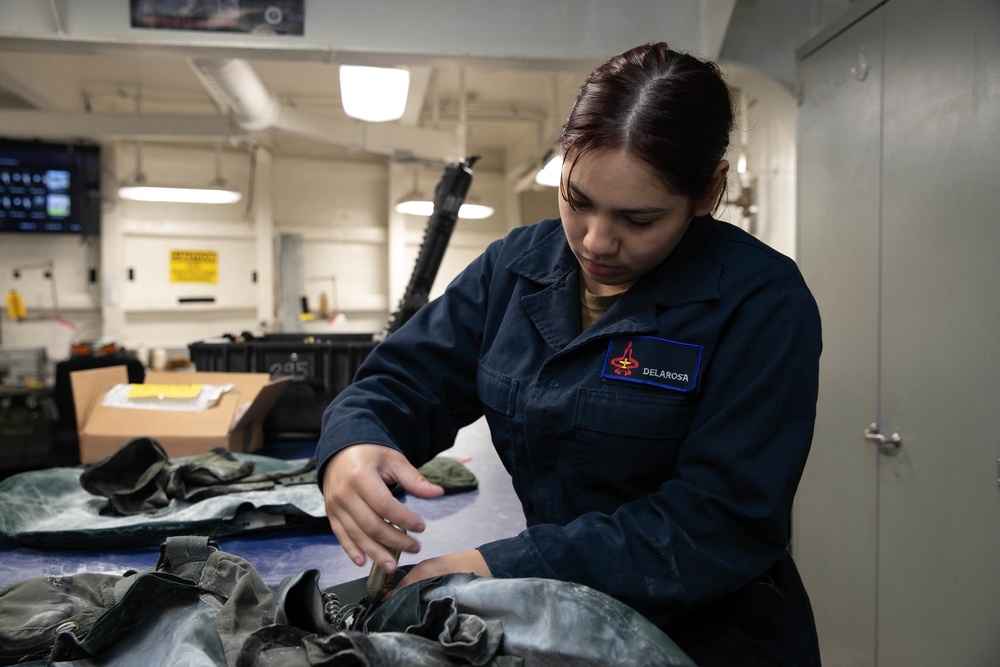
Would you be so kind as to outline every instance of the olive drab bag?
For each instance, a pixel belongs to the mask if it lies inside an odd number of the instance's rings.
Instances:
[[[402,589],[368,614],[355,631],[344,626],[345,610],[361,598],[349,599],[358,581],[321,590],[317,569],[286,577],[277,587],[266,584],[248,561],[221,550],[207,537],[177,536],[164,540],[156,567],[146,571],[105,574],[88,573],[27,579],[0,590],[0,663],[117,667],[147,665],[224,665],[232,667],[290,667],[328,665],[399,666],[468,665],[484,666],[545,665],[693,667],[692,663],[669,637],[632,609],[603,594],[580,585],[544,579],[497,579],[458,573],[426,580]]]

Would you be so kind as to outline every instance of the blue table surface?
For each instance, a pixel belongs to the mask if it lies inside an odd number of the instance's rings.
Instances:
[[[454,446],[442,454],[462,460],[478,479],[479,487],[476,491],[447,495],[430,501],[406,495],[400,499],[425,520],[426,530],[417,537],[422,546],[420,554],[402,554],[401,564],[415,563],[425,558],[473,548],[491,541],[515,535],[525,527],[524,517],[509,478],[492,446],[485,421],[481,419],[460,431]],[[320,587],[326,587],[367,576],[370,565],[359,567],[349,560],[329,528],[323,525],[315,529],[283,530],[225,537],[218,540],[221,549],[246,559],[268,584],[277,584],[285,577],[310,569],[320,570]],[[90,572],[120,574],[129,569],[150,569],[156,564],[159,552],[158,546],[118,550],[53,550],[27,547],[0,535],[0,587],[33,577]],[[266,447],[260,454],[282,458],[295,458],[311,455],[311,447],[285,443]]]

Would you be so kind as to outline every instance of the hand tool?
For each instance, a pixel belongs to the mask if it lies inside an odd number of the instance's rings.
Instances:
[[[358,607],[349,623],[350,630],[362,630],[365,621],[384,599],[392,586],[393,574],[387,573],[378,562],[373,562],[365,587],[365,594],[358,604]],[[392,553],[397,565],[401,554],[401,549],[394,549]],[[393,525],[395,529],[405,534],[406,530],[397,526]]]

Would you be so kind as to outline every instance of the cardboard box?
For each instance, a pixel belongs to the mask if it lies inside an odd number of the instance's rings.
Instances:
[[[124,365],[73,372],[70,376],[80,441],[80,459],[82,463],[93,463],[117,451],[123,444],[136,437],[150,437],[161,443],[171,458],[206,453],[217,446],[238,452],[252,452],[260,449],[263,443],[262,420],[291,381],[290,376],[273,380],[265,373],[180,373],[149,371],[145,376],[146,384],[233,384],[236,388],[224,394],[216,405],[201,412],[184,412],[101,406],[104,396],[114,385],[129,383]]]

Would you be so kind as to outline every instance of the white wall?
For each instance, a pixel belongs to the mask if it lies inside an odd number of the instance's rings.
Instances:
[[[316,312],[321,293],[326,293],[332,309],[341,316],[330,320],[316,319],[306,322],[282,322],[282,330],[315,333],[342,332],[377,332],[383,329],[407,287],[427,226],[427,218],[395,213],[391,205],[415,186],[431,198],[444,168],[423,168],[304,159],[282,160],[277,164],[275,191],[275,234],[300,234],[303,239],[303,264],[300,275],[311,310]],[[503,194],[503,181],[500,174],[473,169],[473,181],[466,199],[487,202],[496,209],[493,217],[483,220],[458,220],[431,291],[431,299],[440,294],[450,281],[492,241],[502,236],[509,227]]]
[[[173,353],[185,353],[187,343],[241,331],[376,332],[383,328],[406,288],[424,235],[427,219],[394,213],[390,204],[413,186],[414,169],[386,164],[297,158],[274,159],[269,179],[258,178],[249,211],[246,198],[237,204],[217,206],[148,203],[116,200],[117,183],[134,177],[136,156],[134,144],[105,146],[105,205],[102,236],[84,245],[79,237],[37,237],[10,234],[0,238],[0,287],[9,288],[13,267],[55,260],[60,312],[77,326],[76,340],[108,339],[135,351],[164,347]],[[453,277],[491,242],[509,230],[501,174],[475,170],[468,197],[493,205],[497,212],[487,220],[459,220],[430,295],[436,297]],[[320,295],[325,292],[334,311],[343,315],[335,320],[282,321],[280,304],[262,317],[257,304],[262,297],[279,293],[280,267],[264,265],[276,262],[275,240],[282,234],[300,234],[304,240],[302,267],[285,267],[301,280],[312,311],[317,311]],[[150,184],[203,185],[215,179],[215,147],[176,147],[146,143],[141,150],[142,170]],[[33,316],[31,321],[0,323],[4,347],[46,346],[52,324],[50,285],[38,270],[24,270],[17,284]],[[214,251],[218,258],[218,277],[215,283],[176,283],[170,277],[171,250]],[[247,192],[251,175],[249,150],[226,147],[220,169],[229,185]],[[431,195],[444,168],[418,169],[419,187]],[[253,220],[261,208],[268,211],[274,225],[263,239]],[[252,274],[265,275],[270,269],[276,277],[276,284],[252,283]],[[98,268],[99,283],[87,283],[88,267]],[[189,298],[214,299],[212,303],[180,303]],[[258,153],[258,170],[264,156]]]
[[[5,297],[12,288],[21,294],[28,312],[28,320],[13,322],[4,315],[0,319],[0,343],[4,348],[47,347],[55,331],[60,328],[53,323],[56,310],[68,321],[75,325],[75,337],[94,339],[101,335],[100,295],[98,284],[89,282],[90,269],[99,269],[100,261],[97,240],[71,235],[40,237],[24,234],[1,234],[0,239],[0,289]],[[47,272],[51,273],[52,279],[44,278]],[[53,297],[53,286],[57,289]]]
[[[734,199],[738,192],[737,159],[741,143],[740,131],[747,132],[747,170],[756,177],[756,202],[758,209],[754,222],[743,218],[739,209],[729,204],[718,217],[749,230],[766,243],[789,257],[795,258],[795,147],[797,107],[794,96],[785,88],[773,79],[753,68],[736,63],[723,63],[723,72],[730,85],[740,90],[747,98],[747,120],[745,128],[738,128],[733,137],[729,153],[730,169],[730,194]]]
[[[283,158],[276,161],[274,191],[275,234],[300,234],[303,239],[303,266],[283,268],[286,274],[294,274],[306,292],[311,310],[317,311],[320,293],[326,293],[332,309],[343,314],[335,326],[322,319],[304,323],[295,320],[275,323],[275,329],[316,333],[336,331],[375,331],[384,326],[388,301],[387,217],[388,177],[386,167],[378,164]]]
[[[17,282],[12,277],[12,267],[54,261],[61,314],[76,325],[76,340],[111,339],[131,349],[162,347],[183,353],[190,342],[243,331],[380,332],[406,288],[425,231],[426,219],[394,213],[391,203],[415,185],[431,195],[443,171],[365,161],[272,158],[259,150],[252,208],[246,202],[220,206],[162,204],[116,201],[116,182],[135,176],[136,148],[128,143],[105,146],[105,204],[99,253],[94,240],[84,245],[79,237],[36,237],[12,234],[0,237],[0,288],[5,292],[15,281],[35,319],[25,322],[0,321],[0,340],[5,347],[46,346],[52,330],[50,286],[39,271],[25,270]],[[786,89],[754,69],[731,63],[723,67],[729,81],[749,96],[747,168],[757,176],[756,235],[783,253],[795,256],[795,101]],[[497,213],[488,220],[459,220],[430,297],[437,296],[454,276],[491,242],[522,222],[523,202],[510,194],[503,174],[475,169],[469,196],[494,206]],[[274,301],[281,285],[274,240],[282,234],[301,234],[304,248],[300,280],[315,312],[324,291],[334,311],[344,314],[335,320],[281,321],[281,304]],[[142,149],[142,166],[149,182],[206,185],[216,177],[214,146],[170,146],[146,143]],[[219,264],[218,283],[180,285],[169,280],[170,250],[216,250]],[[251,153],[246,148],[225,146],[220,169],[228,184],[249,192]],[[733,141],[731,189],[736,195],[736,159],[740,136]],[[732,204],[719,216],[748,227]],[[210,297],[213,304],[179,304],[178,298]],[[90,267],[99,267],[99,285],[88,281]],[[556,195],[551,191],[552,212]]]
[[[256,254],[257,235],[252,217],[246,214],[246,201],[219,206],[138,202],[118,200],[116,182],[132,179],[136,168],[135,146],[128,143],[104,146],[106,166],[103,190],[109,202],[102,219],[102,255],[101,288],[105,337],[131,349],[163,347],[176,352],[186,351],[186,343],[225,333],[259,329],[257,309],[258,293],[252,273],[267,270],[259,266]],[[149,184],[190,186],[209,185],[216,177],[214,147],[176,147],[146,142],[141,149],[142,170]],[[214,251],[218,256],[218,278],[216,282],[176,282],[170,277],[171,254],[173,250]],[[247,192],[249,179],[249,151],[231,149],[223,152],[220,170],[228,185]],[[181,303],[182,299],[211,298],[215,303]]]

